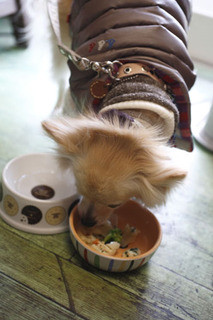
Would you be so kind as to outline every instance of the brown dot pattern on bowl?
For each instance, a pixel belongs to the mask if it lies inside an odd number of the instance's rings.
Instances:
[[[43,200],[47,200],[52,198],[55,194],[55,193],[54,189],[46,185],[37,185],[39,186],[35,186],[31,191],[31,193],[35,198]]]
[[[40,209],[36,207],[31,205],[29,205],[25,206],[22,210],[22,214],[27,217],[28,223],[29,224],[33,225],[39,223],[41,221],[42,217],[42,213]]]

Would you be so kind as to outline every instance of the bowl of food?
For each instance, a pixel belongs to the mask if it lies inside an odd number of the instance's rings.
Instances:
[[[130,200],[115,210],[111,220],[100,226],[96,226],[89,228],[82,225],[78,212],[78,207],[75,206],[70,215],[69,223],[71,240],[75,248],[83,259],[87,261],[90,264],[102,270],[113,272],[121,272],[133,270],[147,263],[158,248],[161,242],[162,234],[160,224],[155,215],[135,201]]]
[[[69,157],[48,153],[38,153],[25,155],[16,158],[7,163],[2,174],[2,195],[0,201],[0,216],[10,225],[18,229],[28,232],[40,234],[52,234],[66,231],[69,229],[68,218],[69,209],[73,202],[77,200],[78,196],[76,192],[75,182]]]

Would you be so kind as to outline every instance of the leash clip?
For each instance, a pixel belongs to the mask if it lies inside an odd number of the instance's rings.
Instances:
[[[59,51],[70,60],[71,60],[80,71],[85,71],[92,70],[98,73],[99,74],[102,72],[109,75],[111,79],[119,81],[120,80],[117,76],[116,65],[123,65],[120,61],[116,60],[112,61],[106,61],[102,62],[92,61],[87,58],[83,57],[82,57],[62,44],[58,44]]]
[[[121,67],[122,63],[120,61],[116,60],[112,61],[108,61],[102,62],[100,64],[101,69],[100,71],[109,75],[111,79],[115,80],[119,80],[121,79],[117,78],[117,71],[114,70],[116,70],[116,66],[118,63]]]

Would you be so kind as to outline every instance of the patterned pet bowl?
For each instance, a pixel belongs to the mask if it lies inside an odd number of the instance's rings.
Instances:
[[[115,256],[110,256],[98,252],[90,246],[83,242],[78,233],[81,228],[81,222],[78,213],[77,206],[72,210],[69,222],[71,239],[74,246],[83,259],[84,259],[90,264],[100,269],[111,272],[121,272],[133,270],[147,263],[156,251],[160,244],[161,243],[162,233],[160,225],[156,217],[148,210],[135,201],[130,200],[126,203],[114,211],[118,218],[118,227],[123,230],[126,224],[133,226],[140,230],[134,243],[131,244],[131,248],[139,248],[141,252],[139,256],[125,258],[121,257],[122,252],[128,250],[119,248]]]
[[[66,157],[53,154],[28,154],[11,160],[5,167],[2,174],[2,185],[3,193],[0,205],[0,216],[10,225],[18,229],[28,232],[40,234],[51,234],[63,232],[69,230],[68,217],[68,212],[71,205],[78,197],[76,193],[75,182],[69,159]]]

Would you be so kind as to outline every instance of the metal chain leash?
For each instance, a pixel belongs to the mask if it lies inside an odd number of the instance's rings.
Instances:
[[[116,60],[112,61],[106,61],[102,62],[92,61],[87,58],[83,57],[80,56],[75,53],[73,55],[73,51],[69,49],[65,46],[61,44],[58,44],[59,50],[61,53],[74,63],[77,68],[81,71],[85,71],[92,70],[98,73],[102,72],[109,75],[113,80],[121,80],[115,76],[117,75],[114,75],[115,65],[122,65],[121,61]]]
[[[47,4],[48,8],[49,17],[58,42],[58,45],[60,52],[70,60],[71,60],[76,67],[81,71],[85,71],[92,70],[100,74],[100,73],[104,73],[109,75],[113,80],[120,80],[120,79],[116,77],[116,75],[114,71],[117,64],[122,65],[121,61],[116,60],[112,61],[106,61],[102,62],[92,61],[87,58],[83,57],[79,55],[74,51],[70,49],[62,43],[60,31],[60,27],[58,13],[58,1],[56,0],[49,0]]]

